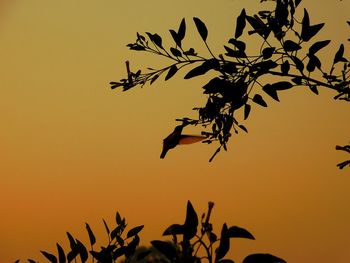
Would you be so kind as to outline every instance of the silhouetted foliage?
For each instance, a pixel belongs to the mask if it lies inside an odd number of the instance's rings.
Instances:
[[[207,136],[205,143],[219,142],[219,146],[210,160],[223,148],[225,152],[232,132],[237,133],[241,130],[247,133],[247,129],[236,117],[238,111],[244,111],[244,120],[248,118],[253,104],[268,108],[265,97],[268,96],[279,102],[279,94],[285,90],[305,87],[315,94],[319,95],[319,88],[325,88],[335,91],[334,99],[350,102],[350,64],[344,53],[344,43],[334,53],[334,58],[327,65],[321,60],[320,55],[331,42],[331,40],[313,41],[325,24],[321,23],[312,23],[307,9],[299,10],[301,0],[270,0],[276,4],[272,10],[263,9],[254,15],[248,15],[244,8],[237,18],[235,31],[232,38],[224,45],[224,54],[214,55],[208,44],[209,33],[205,23],[196,17],[192,19],[201,38],[208,51],[208,56],[198,54],[193,47],[185,48],[182,42],[186,34],[186,22],[183,18],[177,31],[171,29],[170,33],[175,45],[169,48],[164,47],[161,36],[147,32],[145,35],[138,33],[135,42],[127,45],[131,50],[142,51],[168,58],[171,62],[165,67],[158,69],[149,69],[145,73],[140,70],[134,72],[130,71],[128,61],[127,66],[128,77],[116,82],[110,82],[112,90],[120,86],[126,91],[137,86],[143,86],[147,83],[151,84],[162,75],[168,80],[185,67],[192,66],[183,78],[188,79],[204,75],[210,71],[217,72],[216,76],[211,79],[202,88],[207,101],[203,107],[193,107],[198,113],[198,118],[192,119],[186,117],[177,120],[184,122],[185,120],[193,126],[200,125],[204,128],[203,135]],[[247,54],[247,44],[257,46],[257,37],[252,41],[244,41],[241,36],[246,33],[247,37],[256,36],[261,39],[261,43],[256,53]],[[340,169],[345,166],[339,165]]]
[[[110,263],[119,261],[127,263],[138,262],[192,263],[208,262],[211,263],[235,263],[232,259],[227,259],[227,254],[230,249],[230,240],[234,238],[242,238],[256,240],[250,232],[243,228],[235,226],[228,227],[226,223],[223,224],[220,235],[214,233],[213,227],[210,219],[214,203],[208,202],[208,211],[202,215],[200,223],[197,214],[190,201],[188,201],[187,205],[185,221],[183,224],[172,224],[164,231],[163,236],[170,237],[173,239],[167,241],[159,240],[152,240],[150,248],[139,247],[140,239],[138,235],[143,228],[143,224],[129,230],[125,237],[126,222],[124,217],[123,220],[118,212],[116,215],[116,225],[111,232],[107,223],[103,220],[108,239],[108,244],[97,250],[93,248],[96,243],[96,238],[90,226],[86,222],[86,228],[89,239],[90,251],[84,244],[67,232],[70,248],[67,253],[57,242],[57,254],[41,251],[45,259],[52,263],[87,262],[90,258],[90,262],[105,263]],[[262,253],[248,255],[243,261],[243,263],[285,263],[286,261],[270,254]],[[36,263],[38,262],[28,258],[28,263]],[[14,262],[19,263],[20,259]]]

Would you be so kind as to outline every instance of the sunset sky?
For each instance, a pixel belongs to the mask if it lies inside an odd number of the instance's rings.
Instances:
[[[345,145],[350,141],[349,104],[331,99],[335,94],[322,88],[318,97],[305,88],[286,91],[280,95],[280,103],[267,98],[268,108],[254,106],[250,117],[244,124],[249,130],[248,134],[241,133],[231,138],[227,152],[221,152],[211,164],[207,161],[215,150],[215,145],[197,144],[179,147],[169,152],[164,160],[159,159],[163,139],[174,129],[176,117],[193,116],[192,108],[204,104],[201,86],[208,81],[208,77],[184,80],[186,69],[165,83],[161,77],[156,83],[124,92],[110,89],[109,83],[125,77],[125,61],[129,60],[133,70],[142,67],[156,67],[164,63],[164,59],[128,50],[126,44],[133,42],[137,33],[149,32],[161,34],[168,46],[172,41],[168,29],[177,29],[182,18],[186,19],[188,30],[185,45],[203,50],[203,44],[193,25],[192,17],[198,17],[205,22],[209,30],[208,42],[217,54],[224,53],[223,44],[234,35],[236,17],[244,7],[250,15],[263,6],[256,0],[181,0],[177,1],[81,0],[43,1],[0,0],[0,209],[0,262],[12,262],[17,259],[32,258],[44,262],[40,249],[56,253],[56,241],[68,249],[66,230],[83,241],[89,240],[85,231],[85,222],[89,223],[100,241],[106,241],[102,218],[112,224],[117,210],[126,218],[129,226],[146,225],[141,234],[142,245],[154,239],[162,239],[161,234],[170,223],[183,223],[187,199],[191,201],[199,215],[206,210],[208,200],[216,203],[213,211],[214,229],[219,233],[224,222],[246,228],[255,236],[256,240],[236,240],[232,243],[232,258],[239,263],[249,253],[268,252],[283,258],[292,263],[320,262],[345,263],[350,259],[350,169],[338,170],[336,164],[349,157],[335,150],[335,145]],[[341,42],[345,44],[348,55],[350,31],[348,24],[350,1],[306,1],[299,11],[301,18],[303,6],[308,9],[312,24],[327,22],[318,40],[333,39],[327,50],[322,52],[323,59],[332,59]],[[247,43],[254,50],[256,43],[251,41]],[[190,133],[201,132],[191,127]]]

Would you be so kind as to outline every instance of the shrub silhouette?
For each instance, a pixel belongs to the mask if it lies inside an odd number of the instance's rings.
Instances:
[[[201,134],[206,136],[204,143],[218,143],[218,147],[209,162],[223,149],[227,152],[227,144],[232,134],[241,131],[248,132],[247,128],[236,118],[236,113],[240,111],[244,113],[244,120],[248,118],[253,105],[268,106],[264,98],[268,96],[279,102],[279,93],[285,90],[304,87],[318,96],[320,87],[334,91],[334,99],[349,102],[350,98],[349,78],[350,74],[350,64],[344,53],[345,48],[343,43],[333,52],[334,56],[327,70],[319,55],[324,53],[331,40],[312,41],[326,23],[312,23],[307,9],[300,10],[301,0],[272,0],[276,5],[270,10],[263,9],[254,15],[248,15],[244,8],[237,18],[234,36],[224,45],[224,54],[215,55],[210,48],[208,41],[209,34],[205,23],[195,16],[193,21],[201,39],[208,51],[208,55],[198,54],[194,47],[185,47],[182,42],[186,34],[186,22],[183,18],[177,31],[169,29],[174,44],[171,48],[164,47],[161,35],[148,32],[144,34],[137,33],[136,41],[127,45],[131,50],[147,52],[151,54],[168,58],[170,62],[167,66],[157,69],[148,69],[145,73],[140,70],[132,72],[127,61],[127,78],[110,82],[112,90],[121,86],[124,92],[137,86],[143,86],[147,83],[152,84],[163,74],[166,82],[184,68],[192,65],[192,69],[187,72],[184,78],[189,79],[207,74],[210,70],[216,72],[216,76],[208,81],[202,88],[207,100],[205,106],[197,106],[193,109],[198,112],[198,118],[194,119],[184,117],[176,120],[194,126],[200,125],[204,129]],[[257,52],[249,54],[246,47],[250,45],[258,46],[256,38],[261,40],[260,47]],[[241,36],[246,33],[248,38],[256,36],[251,42],[243,41]],[[338,164],[338,168],[342,168],[350,164],[350,160]],[[337,150],[349,151],[350,144]]]
[[[139,235],[144,226],[142,225],[132,228],[125,233],[126,227],[126,220],[116,213],[116,225],[111,229],[103,219],[103,221],[108,238],[108,242],[98,250],[94,249],[94,245],[96,245],[96,238],[90,226],[86,222],[86,228],[90,243],[91,251],[80,241],[67,232],[70,248],[68,253],[57,243],[57,254],[41,251],[42,255],[51,263],[84,262],[111,263],[119,261],[126,262],[154,262],[177,263],[198,263],[202,262],[217,263],[233,263],[233,260],[225,258],[230,249],[230,239],[237,238],[242,238],[254,240],[254,236],[244,228],[233,226],[229,227],[225,222],[223,225],[220,234],[216,234],[213,229],[211,221],[211,212],[215,203],[209,202],[207,212],[202,215],[200,223],[197,214],[190,201],[187,202],[186,215],[184,224],[171,224],[164,232],[162,236],[171,237],[171,241],[155,240],[151,241],[151,247],[147,248],[143,247],[139,247],[140,240]],[[286,261],[273,255],[267,253],[249,254],[243,261],[243,263],[285,263]],[[28,263],[37,263],[37,261],[28,258]],[[20,263],[19,259],[14,263]]]

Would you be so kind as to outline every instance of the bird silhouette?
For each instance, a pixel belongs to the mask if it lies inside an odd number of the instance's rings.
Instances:
[[[166,155],[169,150],[175,148],[177,145],[182,144],[190,144],[204,140],[206,138],[205,136],[195,135],[183,135],[182,132],[183,128],[189,124],[187,123],[183,123],[183,124],[176,126],[173,132],[166,137],[163,141],[163,148],[160,157],[162,159],[164,159]]]

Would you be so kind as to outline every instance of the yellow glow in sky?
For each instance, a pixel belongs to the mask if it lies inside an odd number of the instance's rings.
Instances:
[[[111,223],[117,210],[125,217],[131,226],[145,224],[141,237],[144,245],[154,239],[161,239],[162,232],[169,224],[183,222],[187,200],[191,200],[198,213],[204,212],[209,200],[215,202],[213,217],[216,231],[220,232],[223,223],[245,227],[256,237],[256,241],[237,240],[233,245],[233,259],[238,262],[248,253],[265,252],[275,254],[291,262],[324,262],[345,263],[350,257],[349,243],[350,229],[350,181],[349,170],[339,171],[335,165],[347,156],[334,150],[336,144],[346,144],[349,139],[349,105],[332,99],[333,93],[322,89],[318,97],[306,89],[286,91],[281,97],[280,103],[268,99],[269,108],[254,107],[249,120],[245,123],[250,133],[232,137],[228,152],[219,154],[212,164],[207,162],[215,148],[200,143],[171,150],[163,161],[159,159],[163,138],[173,130],[176,118],[192,114],[191,109],[203,103],[201,86],[208,78],[186,81],[180,73],[166,83],[161,80],[151,86],[135,89],[125,93],[110,90],[109,82],[126,76],[124,62],[129,59],[133,70],[140,65],[154,67],[165,61],[155,57],[129,51],[125,45],[133,41],[137,32],[158,32],[170,43],[169,28],[177,29],[182,17],[186,18],[188,28],[187,45],[201,46],[200,38],[195,32],[192,17],[201,17],[209,29],[208,41],[215,52],[223,52],[222,44],[233,36],[236,17],[244,7],[249,14],[261,7],[258,1],[208,1],[175,1],[170,4],[160,0],[144,1],[109,0],[59,1],[32,0],[28,1],[2,1],[0,24],[0,122],[0,262],[12,262],[16,259],[34,258],[42,261],[40,250],[55,251],[56,242],[67,248],[65,232],[69,231],[83,241],[88,241],[83,223],[88,222],[97,233],[98,240],[105,240],[102,217]],[[349,37],[350,29],[346,24],[350,3],[345,1],[303,1],[310,14],[311,23],[327,22],[319,37],[332,40],[326,55],[332,57],[339,45]]]

